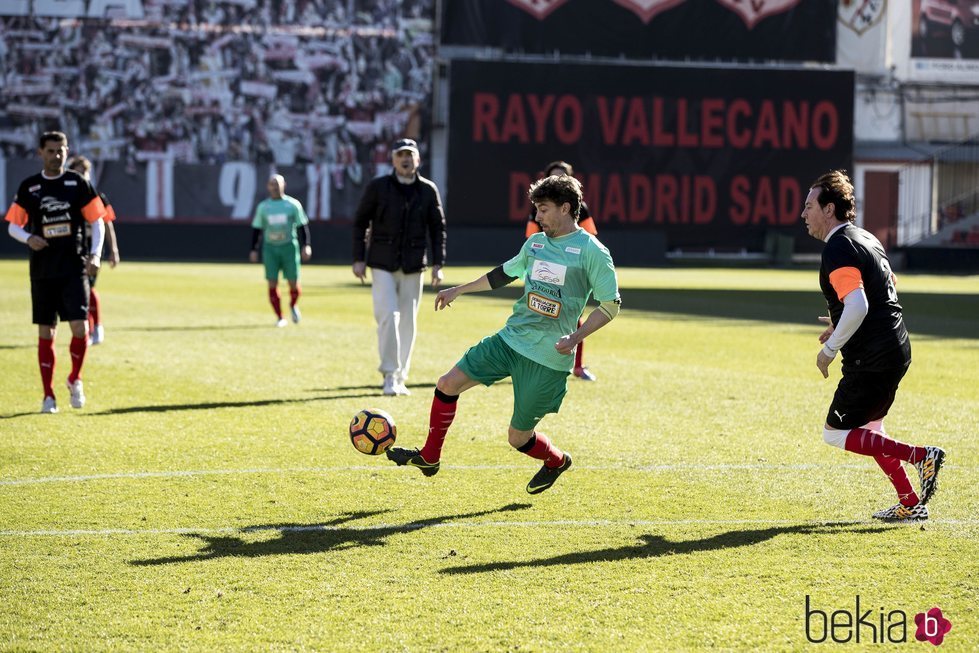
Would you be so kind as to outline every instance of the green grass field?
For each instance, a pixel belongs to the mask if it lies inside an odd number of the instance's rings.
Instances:
[[[573,378],[561,414],[546,417],[540,428],[575,456],[575,466],[552,490],[532,498],[523,488],[539,465],[506,445],[512,387],[506,383],[465,393],[445,447],[442,472],[433,478],[354,451],[346,432],[349,419],[360,407],[381,407],[397,417],[400,444],[422,444],[434,383],[475,340],[498,329],[508,315],[514,289],[461,299],[436,315],[426,288],[408,398],[381,396],[369,289],[356,283],[347,267],[304,267],[303,323],[275,329],[259,266],[126,263],[101,275],[106,343],[89,350],[84,375],[89,402],[80,412],[68,406],[68,328],[57,334],[59,415],[37,415],[41,400],[26,262],[0,260],[0,650],[678,651],[807,649],[805,601],[825,612],[853,610],[856,595],[877,624],[881,609],[906,613],[908,648],[931,646],[914,641],[914,615],[938,605],[954,625],[941,650],[974,650],[979,644],[979,278],[902,275],[898,286],[913,339],[914,361],[885,426],[899,440],[943,446],[950,454],[928,524],[883,527],[868,516],[895,501],[893,491],[872,460],[824,445],[820,431],[840,370],[824,381],[814,365],[823,306],[814,271],[710,270],[620,270],[624,309],[617,320],[588,340],[587,361],[600,380],[592,385]],[[448,268],[448,283],[466,282],[484,269]]]

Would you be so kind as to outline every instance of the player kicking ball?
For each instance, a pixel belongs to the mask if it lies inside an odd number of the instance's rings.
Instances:
[[[572,464],[572,457],[552,443],[548,437],[534,429],[545,414],[558,412],[567,390],[567,378],[574,364],[575,348],[589,335],[610,322],[617,314],[621,303],[613,261],[607,249],[595,238],[577,225],[582,199],[581,184],[572,176],[550,176],[532,184],[528,193],[543,232],[530,236],[516,256],[472,282],[440,291],[435,300],[435,311],[445,309],[462,294],[492,290],[523,277],[526,289],[503,328],[469,349],[450,371],[439,378],[432,402],[428,437],[422,449],[390,448],[385,455],[397,464],[418,467],[426,477],[438,474],[444,440],[456,413],[456,403],[461,393],[480,384],[487,386],[511,376],[515,401],[508,431],[509,445],[544,464],[525,488],[532,495],[548,490]],[[601,305],[576,329],[587,300],[592,294]]]
[[[824,378],[828,378],[828,367],[838,352],[842,352],[842,376],[828,412],[824,433],[826,443],[857,454],[872,456],[895,488],[899,503],[874,513],[873,518],[888,522],[914,522],[928,520],[929,514],[927,504],[936,491],[945,453],[940,447],[910,445],[888,438],[883,427],[883,420],[892,404],[899,384],[911,362],[911,347],[889,262],[881,244],[872,234],[854,225],[855,207],[852,183],[843,171],[832,171],[821,176],[811,186],[802,216],[810,235],[826,243],[821,256],[820,285],[829,309],[829,317],[819,318],[829,325],[818,339],[823,345],[815,363]],[[914,491],[902,462],[912,463],[919,476],[920,495]]]

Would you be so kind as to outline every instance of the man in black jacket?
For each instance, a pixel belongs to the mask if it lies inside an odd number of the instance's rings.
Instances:
[[[366,277],[366,267],[372,268],[372,292],[380,358],[379,370],[384,376],[383,389],[384,395],[408,395],[406,382],[415,336],[415,325],[422,288],[422,271],[428,263],[426,249],[430,240],[432,253],[432,286],[437,288],[443,277],[441,269],[445,258],[446,227],[439,192],[434,182],[419,175],[420,155],[415,140],[404,138],[395,142],[392,148],[393,174],[375,178],[366,188],[357,211],[353,233],[353,274],[363,281]]]

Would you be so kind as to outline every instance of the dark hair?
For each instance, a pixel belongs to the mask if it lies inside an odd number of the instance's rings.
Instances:
[[[559,160],[550,162],[544,169],[545,174],[549,175],[552,169],[556,168],[562,170],[565,175],[573,176],[573,168],[571,164],[564,161]]]
[[[839,222],[854,222],[856,217],[855,209],[854,188],[850,179],[844,170],[835,170],[822,175],[811,184],[810,188],[819,188],[820,190],[817,200],[820,206],[824,207],[830,203],[834,204],[834,215]]]
[[[49,131],[44,133],[40,136],[39,143],[39,149],[43,149],[48,141],[53,141],[67,145],[68,140],[65,133],[58,131]]]
[[[77,155],[68,159],[66,167],[70,170],[73,170],[84,175],[90,173],[92,166],[91,161],[86,157],[82,155]]]
[[[578,220],[582,198],[582,187],[579,181],[570,175],[561,176],[553,175],[534,182],[530,187],[528,195],[532,203],[536,204],[541,202],[550,201],[560,207],[565,203],[570,204],[570,211],[575,220]]]

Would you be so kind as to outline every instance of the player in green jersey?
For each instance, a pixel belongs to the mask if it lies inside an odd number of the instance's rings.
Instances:
[[[587,336],[609,323],[619,312],[620,299],[614,265],[608,250],[595,238],[577,225],[582,198],[581,184],[572,176],[550,176],[532,184],[529,192],[542,232],[530,237],[515,257],[470,283],[439,291],[435,301],[435,310],[445,309],[462,294],[492,290],[522,277],[526,287],[502,330],[471,347],[454,367],[438,380],[431,409],[429,434],[422,449],[390,448],[386,456],[397,464],[419,467],[425,476],[434,476],[439,470],[442,445],[455,414],[459,394],[477,385],[490,385],[508,376],[513,379],[514,405],[507,437],[511,446],[544,464],[526,487],[531,495],[546,491],[572,463],[571,456],[557,448],[545,435],[534,430],[545,414],[557,412],[567,391],[567,378],[573,367],[575,347]],[[578,328],[577,324],[587,300],[593,295],[600,304]]]
[[[303,262],[309,261],[312,255],[311,240],[307,217],[301,203],[293,197],[284,194],[285,180],[281,175],[275,174],[269,179],[267,187],[270,197],[258,204],[252,224],[253,232],[250,262],[257,263],[259,259],[259,242],[262,241],[261,256],[264,263],[268,285],[269,300],[277,317],[277,327],[284,327],[286,323],[282,313],[278,284],[280,270],[290,286],[290,302],[292,321],[298,323],[302,317],[297,305],[301,292],[299,283],[300,255]]]

